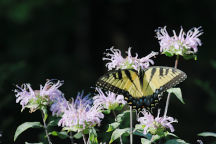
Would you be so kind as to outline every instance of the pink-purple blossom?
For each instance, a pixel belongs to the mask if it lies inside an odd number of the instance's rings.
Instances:
[[[62,96],[59,96],[54,99],[56,100],[53,100],[53,102],[50,107],[50,111],[52,112],[52,116],[53,115],[59,116],[62,115],[67,108],[68,106],[68,101],[64,98],[63,94]]]
[[[99,105],[91,105],[91,99],[87,98],[89,97],[87,96],[83,98],[83,93],[79,94],[75,100],[73,98],[71,103],[68,103],[68,107],[67,108],[64,112],[58,124],[58,125],[63,127],[65,130],[76,131],[82,131],[85,129],[87,129],[95,126],[96,125],[100,125],[101,119],[103,119],[104,116],[101,111],[103,107]]]
[[[107,66],[108,70],[111,70],[116,69],[114,70],[123,69],[132,69],[132,68],[136,70],[144,69],[149,67],[151,63],[153,66],[154,62],[154,61],[149,58],[156,56],[159,53],[155,52],[152,52],[148,55],[147,56],[142,58],[138,58],[138,54],[136,53],[135,57],[132,56],[131,51],[131,47],[129,47],[127,52],[127,57],[125,58],[122,57],[121,52],[119,49],[115,49],[112,47],[109,49],[110,53],[105,53],[106,57],[103,58],[103,60],[105,60],[110,61],[106,64],[106,68]]]
[[[35,93],[33,89],[32,89],[30,84],[23,84],[20,86],[17,85],[16,87],[18,88],[14,90],[16,98],[16,103],[20,103],[21,107],[22,105],[22,111],[25,107],[30,101],[31,100],[33,101],[37,99]]]
[[[121,105],[125,105],[126,103],[125,99],[124,101],[124,96],[122,95],[118,95],[112,92],[108,91],[107,91],[104,93],[101,89],[97,88],[96,87],[96,91],[99,93],[93,97],[94,103],[94,105],[101,105],[106,109],[114,110],[115,109]]]
[[[198,46],[200,46],[202,45],[201,41],[198,37],[203,34],[201,27],[195,28],[197,27],[195,27],[191,29],[186,33],[182,30],[184,29],[182,27],[180,31],[178,36],[174,30],[173,31],[173,36],[171,36],[167,33],[166,26],[165,27],[161,27],[156,30],[156,37],[159,41],[160,47],[160,52],[164,53],[167,52],[172,55],[178,55],[193,54],[197,52],[198,50]]]
[[[165,130],[166,128],[170,129],[171,132],[174,132],[174,126],[173,128],[172,123],[176,122],[177,123],[178,121],[172,117],[164,116],[160,117],[159,114],[160,116],[160,110],[158,110],[158,114],[157,117],[153,118],[155,117],[150,113],[145,110],[144,110],[140,112],[143,116],[138,118],[138,120],[140,123],[140,124],[144,126],[144,132],[142,133],[147,134],[149,132],[153,134],[155,134],[155,133],[158,129],[162,129]]]
[[[40,90],[34,90],[32,89],[30,84],[24,84],[20,86],[16,85],[17,89],[14,90],[16,98],[16,103],[20,103],[22,105],[22,109],[23,111],[26,107],[31,109],[29,110],[32,112],[33,112],[38,109],[39,106],[44,105],[48,105],[52,103],[64,95],[63,94],[58,88],[64,83],[61,81],[57,81],[56,83],[51,80],[48,80],[45,84],[44,86],[40,85]]]

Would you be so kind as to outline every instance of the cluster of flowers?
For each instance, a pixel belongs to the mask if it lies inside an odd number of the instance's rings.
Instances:
[[[62,118],[60,120],[57,125],[64,127],[65,130],[78,131],[82,131],[89,128],[93,127],[96,125],[100,125],[101,120],[104,116],[102,112],[106,109],[114,110],[126,104],[122,95],[117,95],[111,92],[107,92],[103,93],[101,89],[97,88],[98,94],[93,97],[93,99],[90,98],[89,95],[84,96],[83,92],[78,94],[75,100],[67,101],[64,96],[64,94],[58,88],[63,85],[63,81],[57,81],[55,84],[52,80],[48,80],[44,86],[40,86],[40,90],[33,90],[30,84],[24,84],[20,87],[19,85],[15,91],[17,97],[16,102],[22,104],[22,110],[29,108],[31,113],[37,110],[42,106],[50,106],[50,110],[52,114]]]
[[[63,81],[59,81],[55,82],[49,79],[44,86],[40,86],[40,90],[33,90],[29,84],[24,84],[20,87],[19,85],[15,91],[17,97],[16,102],[22,104],[22,109],[29,108],[31,113],[37,110],[42,106],[50,106],[50,109],[53,115],[55,115],[62,118],[59,121],[58,125],[63,127],[65,130],[76,131],[82,131],[100,124],[103,117],[104,119],[103,110],[114,110],[125,105],[126,103],[124,99],[123,95],[117,95],[109,91],[105,92],[98,88],[96,88],[97,94],[92,99],[88,96],[84,96],[83,92],[78,94],[75,100],[67,101],[64,96],[64,94],[58,88],[63,85]],[[169,52],[173,55],[193,54],[197,52],[197,46],[202,44],[198,37],[202,34],[199,28],[194,28],[185,34],[182,28],[178,37],[173,30],[174,36],[170,37],[165,27],[163,28],[159,28],[156,33],[161,47],[160,51],[163,53]],[[154,65],[154,61],[151,58],[157,55],[157,52],[152,52],[148,55],[146,57],[138,58],[138,53],[133,57],[131,53],[131,48],[128,49],[126,58],[122,57],[120,50],[112,48],[109,49],[110,53],[105,53],[106,57],[102,59],[110,61],[106,64],[107,70],[130,69],[132,68],[138,71],[141,69],[149,68],[150,64]],[[145,110],[140,113],[144,116],[138,117],[138,122],[143,126],[144,130],[144,134],[150,133],[153,134],[159,129],[164,131],[168,128],[171,132],[175,131],[172,125],[173,122],[178,122],[174,118],[166,116],[159,117],[160,113],[158,111],[158,116],[154,118],[155,117]]]

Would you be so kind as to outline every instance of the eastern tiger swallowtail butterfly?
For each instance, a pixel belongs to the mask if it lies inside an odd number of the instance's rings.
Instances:
[[[150,109],[156,105],[159,101],[161,98],[162,93],[168,89],[175,86],[186,79],[186,74],[182,71],[178,69],[169,67],[159,66],[154,66],[143,70],[137,71],[133,69],[127,69],[111,71],[99,78],[99,79],[96,84],[96,86],[104,90],[107,90],[113,92],[117,94],[122,94],[129,105],[130,105],[135,109],[140,109],[145,108]]]

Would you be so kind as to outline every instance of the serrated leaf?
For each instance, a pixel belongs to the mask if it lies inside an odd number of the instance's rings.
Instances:
[[[115,122],[110,124],[109,125],[109,126],[106,132],[109,132],[114,130],[119,127],[120,123],[119,122]]]
[[[172,93],[175,94],[176,98],[177,97],[184,105],[185,103],[182,97],[182,93],[180,88],[171,88],[167,90],[168,93]]]
[[[151,144],[151,141],[147,139],[143,138],[141,138],[141,144]]]
[[[78,139],[82,138],[82,133],[80,132],[78,132],[74,135],[72,136],[76,139]]]
[[[173,139],[166,141],[165,144],[190,144],[184,141],[185,140],[178,139]]]
[[[17,127],[14,137],[14,142],[20,134],[26,130],[30,128],[40,128],[44,126],[39,123],[41,122],[26,122]]]
[[[109,144],[110,144],[117,139],[121,137],[119,136],[122,136],[124,134],[128,134],[129,136],[130,130],[129,128],[124,128],[126,129],[117,129],[114,131],[113,132],[111,137],[111,141],[110,139]]]
[[[198,136],[209,137],[207,136],[216,137],[216,133],[210,132],[201,132],[203,133],[199,133]]]

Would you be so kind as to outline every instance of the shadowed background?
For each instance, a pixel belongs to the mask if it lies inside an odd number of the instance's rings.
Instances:
[[[101,0],[89,1],[85,0],[81,1],[75,0],[68,1],[64,0],[47,0],[23,1],[1,0],[0,3],[0,112],[1,116],[0,121],[0,130],[2,134],[0,141],[3,143],[13,143],[13,137],[17,126],[26,121],[41,121],[40,115],[39,111],[29,114],[27,109],[21,113],[21,106],[15,102],[15,96],[13,91],[16,84],[31,83],[34,89],[39,89],[39,84],[44,84],[47,79],[55,78],[66,81],[61,88],[67,98],[75,97],[78,91],[85,90],[86,94],[90,91],[90,87],[95,85],[96,79],[106,72],[105,63],[102,59],[104,51],[112,46],[119,49],[124,53],[129,47],[132,47],[132,54],[138,53],[140,58],[154,51],[159,51],[159,45],[156,39],[154,30],[158,28],[166,25],[168,30],[175,29],[178,33],[182,25],[186,32],[191,28],[202,26],[204,34],[200,37],[204,45],[199,48],[197,61],[192,60],[186,61],[181,58],[180,59],[178,68],[184,71],[188,76],[187,80],[180,85],[182,89],[185,105],[181,104],[175,97],[172,97],[168,114],[178,119],[179,123],[175,125],[175,134],[181,138],[194,144],[197,139],[201,139],[205,142],[213,141],[213,138],[206,138],[198,137],[197,134],[204,131],[209,131],[216,132],[216,90],[215,86],[216,58],[215,38],[216,28],[216,1],[211,0],[207,1],[183,0],[166,0],[155,2],[141,3],[130,0]],[[22,134],[15,143],[34,142],[38,142],[42,130],[31,129]],[[155,65],[174,66],[175,57],[169,58],[160,54],[157,58],[153,58]]]

